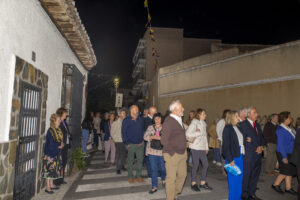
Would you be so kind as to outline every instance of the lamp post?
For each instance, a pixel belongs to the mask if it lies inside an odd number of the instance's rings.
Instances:
[[[116,98],[117,96],[117,90],[119,86],[120,80],[117,76],[113,79],[115,90],[116,88]],[[116,99],[117,101],[117,98]],[[118,111],[118,108],[117,109]]]

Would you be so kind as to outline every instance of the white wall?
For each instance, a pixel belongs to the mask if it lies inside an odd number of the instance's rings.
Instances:
[[[11,106],[14,79],[15,59],[16,55],[35,66],[49,76],[46,125],[49,127],[49,117],[60,106],[61,100],[62,72],[63,63],[75,64],[82,74],[88,73],[71,50],[68,44],[41,6],[39,0],[0,0],[0,141],[8,141],[9,135],[9,130]],[[36,52],[36,60],[34,63],[31,59],[32,51]]]

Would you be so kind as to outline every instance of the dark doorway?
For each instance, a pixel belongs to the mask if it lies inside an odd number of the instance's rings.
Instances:
[[[29,200],[34,196],[35,192],[36,171],[37,165],[38,140],[39,136],[40,115],[41,107],[41,89],[34,86],[25,82],[21,82],[21,106],[19,120],[19,129],[18,127],[19,143],[17,149],[15,169],[14,194],[13,196],[14,200]]]
[[[72,134],[72,140],[71,145],[72,149],[75,149],[81,146],[81,132],[82,110],[82,103],[84,82],[84,78],[82,74],[77,68],[75,65],[69,64],[64,64],[63,75],[63,81],[62,102],[62,106],[68,109],[69,109],[69,115],[68,122],[71,134]]]

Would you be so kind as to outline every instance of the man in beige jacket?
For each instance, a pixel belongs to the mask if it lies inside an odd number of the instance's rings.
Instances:
[[[123,120],[126,116],[126,111],[122,109],[118,111],[118,119],[114,122],[112,123],[111,128],[111,136],[115,143],[116,149],[116,164],[117,174],[121,174],[121,169],[125,170],[125,167],[124,167],[126,159],[126,149],[122,139],[121,129],[122,127],[122,122]]]

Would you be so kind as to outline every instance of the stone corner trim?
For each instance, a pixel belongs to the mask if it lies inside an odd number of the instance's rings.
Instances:
[[[66,39],[70,46],[76,54],[79,59],[86,68],[86,69],[90,70],[96,65],[97,61],[90,39],[86,31],[84,26],[81,21],[79,15],[75,6],[74,0],[40,0],[41,4],[52,20]]]

